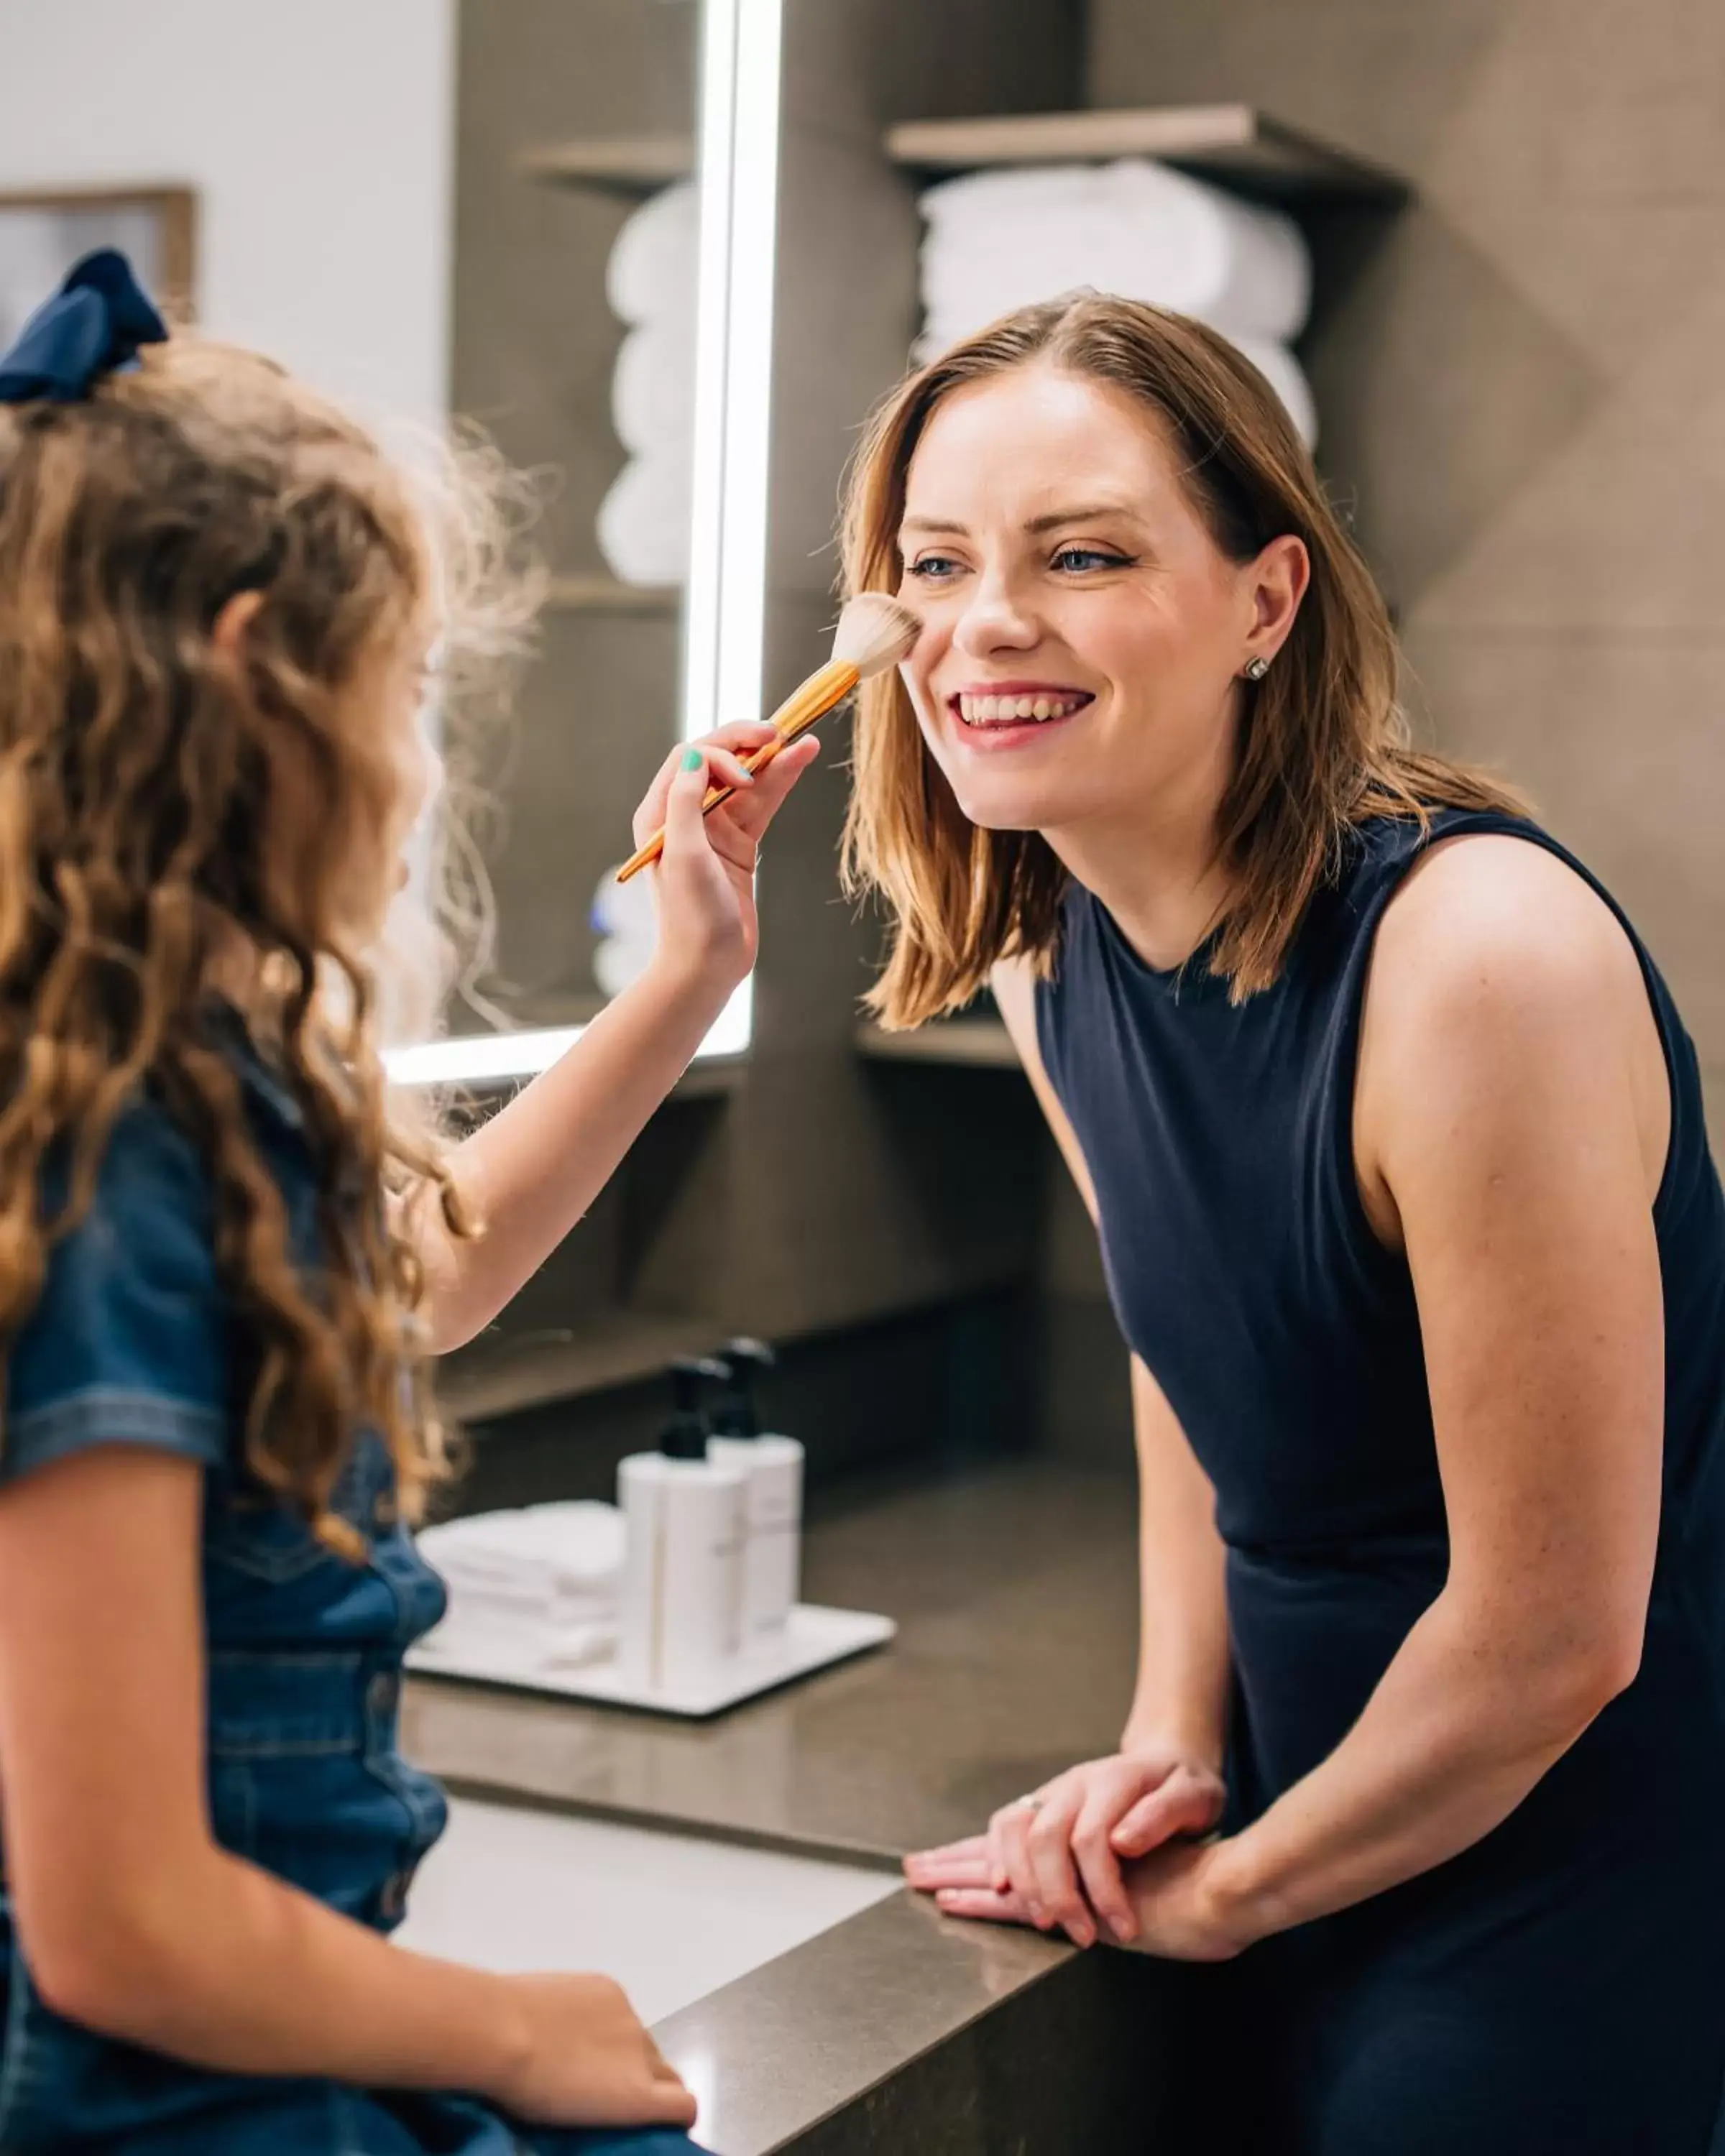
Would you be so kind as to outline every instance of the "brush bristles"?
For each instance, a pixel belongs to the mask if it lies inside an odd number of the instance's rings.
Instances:
[[[920,619],[908,608],[886,593],[864,592],[850,599],[841,612],[834,639],[833,657],[856,666],[861,678],[867,679],[900,662],[913,647],[922,629]]]

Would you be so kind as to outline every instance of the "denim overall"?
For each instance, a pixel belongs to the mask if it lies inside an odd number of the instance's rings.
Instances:
[[[375,1435],[360,1438],[340,1479],[334,1504],[367,1540],[363,1564],[331,1554],[290,1512],[248,1496],[239,1480],[240,1339],[213,1269],[211,1185],[196,1150],[157,1104],[137,1102],[116,1123],[90,1214],[52,1253],[41,1300],[10,1356],[0,1457],[3,1485],[86,1445],[135,1444],[195,1458],[206,1470],[203,1572],[208,1673],[208,1802],[217,1841],[357,1921],[387,1933],[401,1920],[413,1871],[445,1824],[444,1794],[396,1748],[403,1652],[444,1613],[444,1588],[395,1519],[391,1462]],[[317,2079],[265,2079],[211,2073],[90,2032],[54,2013],[37,1994],[13,1923],[10,1891],[0,1894],[0,1965],[6,2007],[0,2069],[0,2153],[74,2148],[192,2156],[689,2156],[695,2145],[680,2133],[556,2131],[521,2126],[478,2101],[434,2093],[363,2091]],[[300,1108],[227,1005],[210,1022],[242,1077],[254,1136],[284,1195],[296,1252],[316,1250],[313,1168]]]

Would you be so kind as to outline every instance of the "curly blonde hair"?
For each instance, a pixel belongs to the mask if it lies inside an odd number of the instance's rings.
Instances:
[[[1276,536],[1297,533],[1311,557],[1311,583],[1291,631],[1266,679],[1245,688],[1238,753],[1219,820],[1220,854],[1234,872],[1235,893],[1209,962],[1238,1002],[1275,982],[1307,904],[1337,865],[1350,829],[1387,814],[1425,822],[1437,805],[1520,809],[1519,798],[1487,776],[1414,747],[1398,697],[1399,651],[1386,608],[1369,569],[1328,503],[1312,463],[1271,385],[1225,338],[1200,323],[1138,302],[1086,293],[1010,315],[906,377],[876,409],[851,465],[842,535],[846,591],[900,589],[899,533],[911,462],[935,409],[958,388],[1036,362],[1127,392],[1167,429],[1192,501],[1228,559],[1248,562]],[[1055,963],[1067,873],[1039,832],[981,829],[968,822],[922,740],[907,691],[896,669],[861,688],[843,867],[852,894],[881,893],[893,921],[891,957],[867,1001],[890,1027],[909,1028],[974,998],[999,958],[1028,956],[1045,977]]]
[[[353,1552],[358,1539],[330,1502],[355,1432],[370,1426],[388,1443],[407,1517],[447,1463],[448,1441],[429,1397],[418,1312],[425,1283],[409,1229],[426,1205],[457,1235],[471,1232],[433,1124],[391,1108],[375,1039],[376,980],[350,925],[356,875],[387,871],[377,854],[398,807],[396,767],[352,687],[391,643],[435,618],[456,690],[518,643],[533,597],[511,570],[501,493],[480,454],[453,447],[436,467],[392,457],[355,421],[259,356],[177,333],[79,401],[0,406],[0,1348],[14,1338],[39,1297],[49,1250],[87,1211],[116,1116],[143,1091],[159,1100],[208,1163],[214,1199],[216,1267],[256,1369],[244,1416],[244,1464],[263,1489],[299,1509],[327,1544]],[[236,947],[258,986],[244,1014],[300,1107],[316,1168],[321,1244],[315,1284],[296,1265],[283,1197],[249,1131],[238,1075],[206,1023],[213,972]],[[238,657],[215,634],[224,607],[243,593],[259,595]],[[44,1174],[51,1157],[67,1164],[68,1202],[47,1219]]]

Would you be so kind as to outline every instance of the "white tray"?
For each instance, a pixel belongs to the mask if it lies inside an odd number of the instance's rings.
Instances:
[[[612,1652],[566,1667],[512,1656],[502,1644],[479,1652],[441,1651],[424,1645],[408,1650],[405,1665],[412,1673],[526,1690],[577,1700],[636,1707],[684,1717],[705,1717],[888,1642],[897,1631],[894,1620],[875,1614],[801,1604],[793,1609],[783,1640],[771,1653],[758,1650],[740,1657],[705,1684],[658,1688],[624,1681]]]

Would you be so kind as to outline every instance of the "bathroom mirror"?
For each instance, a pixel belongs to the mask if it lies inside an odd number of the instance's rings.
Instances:
[[[555,571],[540,644],[472,829],[496,909],[493,965],[453,999],[445,1038],[391,1049],[391,1075],[406,1083],[477,1083],[529,1076],[563,1052],[595,1009],[644,963],[652,942],[649,880],[607,890],[608,873],[629,850],[629,814],[659,762],[679,738],[760,709],[778,169],[781,0],[531,0],[525,7],[462,8],[458,69],[453,408],[492,432],[513,463],[558,473],[541,526]],[[746,984],[704,1044],[703,1055],[735,1055],[748,1045],[751,1003]]]

